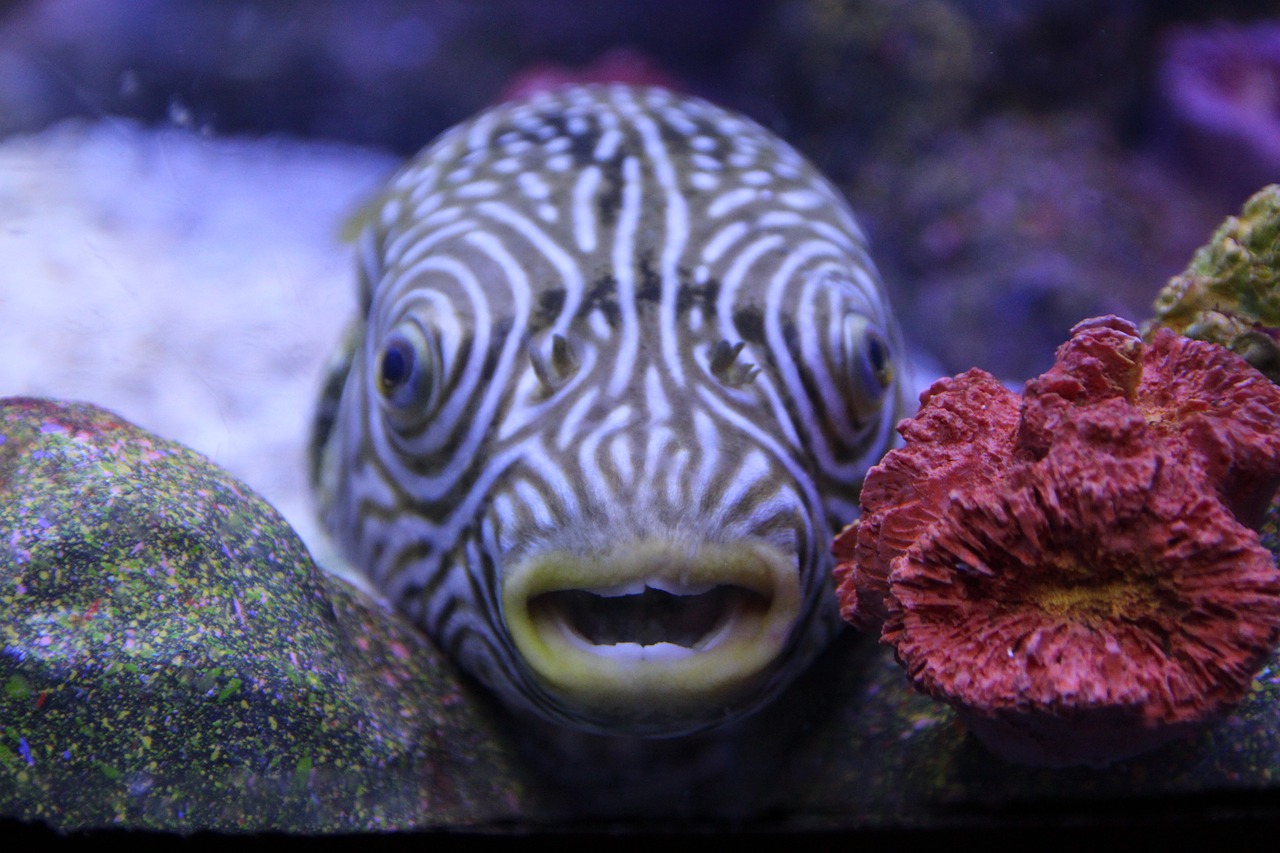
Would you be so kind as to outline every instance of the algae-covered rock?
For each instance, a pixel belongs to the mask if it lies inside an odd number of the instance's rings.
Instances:
[[[315,831],[473,824],[529,815],[528,786],[508,752],[485,698],[477,696],[419,633],[362,594],[317,570],[299,539],[274,510],[239,482],[190,450],[147,433],[94,406],[17,398],[0,401],[0,814],[68,829],[120,825],[136,828]]]
[[[538,826],[557,816],[543,780],[530,775],[506,744],[510,719],[462,681],[434,647],[395,615],[313,567],[301,544],[273,510],[202,457],[87,405],[10,398],[0,407],[0,814],[71,829],[117,825],[133,829],[331,831],[376,828]],[[1273,769],[1280,761],[1280,664],[1272,660],[1237,713],[1190,740],[1103,770],[1054,771],[1008,765],[973,743],[950,709],[912,690],[885,647],[846,635],[777,703],[754,718],[751,738],[728,745],[720,786],[763,771],[748,759],[752,741],[770,741],[781,762],[766,772],[773,829],[985,823],[996,809],[1036,807],[1056,815],[1106,813],[1121,799],[1163,797],[1182,815],[1198,791],[1273,791]]]
[[[1280,382],[1280,185],[1269,185],[1248,199],[1240,216],[1228,218],[1213,235],[1209,243],[1198,250],[1184,273],[1171,279],[1156,299],[1154,319],[1143,329],[1149,338],[1160,325],[1193,338],[1214,342],[1232,349],[1276,382]]]

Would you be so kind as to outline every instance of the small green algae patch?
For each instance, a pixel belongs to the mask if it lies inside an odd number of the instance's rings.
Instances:
[[[473,825],[536,814],[526,781],[485,698],[474,695],[432,645],[401,619],[315,567],[297,536],[268,504],[201,456],[92,406],[18,398],[0,401],[0,813],[69,830],[122,824],[131,828],[318,831]]]
[[[1185,272],[1171,279],[1156,299],[1154,319],[1143,328],[1147,338],[1162,326],[1189,337],[1221,344],[1239,354],[1276,382],[1280,382],[1280,185],[1269,185],[1250,197],[1239,216],[1228,218],[1211,237],[1210,242],[1197,251]]]

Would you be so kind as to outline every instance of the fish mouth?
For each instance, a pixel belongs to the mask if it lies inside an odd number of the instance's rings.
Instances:
[[[796,559],[760,541],[730,546],[704,545],[692,549],[663,542],[638,542],[601,554],[544,553],[515,565],[503,580],[504,620],[522,657],[547,690],[586,717],[608,721],[629,720],[644,724],[717,713],[752,691],[782,654],[800,612],[800,586]]]

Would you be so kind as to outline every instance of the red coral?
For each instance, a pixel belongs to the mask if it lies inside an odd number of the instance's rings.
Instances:
[[[687,91],[688,87],[649,56],[638,50],[626,47],[618,47],[606,52],[590,64],[578,67],[569,67],[547,62],[534,64],[518,73],[504,86],[497,103],[526,98],[540,92],[551,91],[569,84],[620,83],[637,86],[655,86],[677,91]]]
[[[1024,391],[1024,402],[1015,445],[1021,454],[1039,458],[1046,453],[1062,423],[1076,416],[1076,408],[1114,398],[1133,403],[1143,375],[1142,359],[1143,345],[1137,327],[1128,321],[1109,315],[1084,321],[1072,328],[1072,338],[1058,348],[1054,365],[1044,374],[1028,382]]]
[[[1270,501],[1280,487],[1280,389],[1256,369],[1243,369],[1244,361],[1224,347],[1184,338],[1167,329],[1158,330],[1144,357],[1148,367],[1138,394],[1146,418],[1170,441],[1179,443],[1191,463],[1201,469],[1227,506],[1243,524],[1258,529]]]
[[[951,491],[972,482],[988,480],[1002,473],[1007,448],[1017,424],[1018,397],[989,374],[976,368],[958,376],[937,381],[921,395],[921,408],[917,417],[902,421],[897,427],[913,452],[892,451],[866,476],[861,495],[863,517],[836,539],[834,550],[843,617],[864,631],[876,629],[884,621],[891,559],[902,554],[940,514]]]
[[[1028,383],[1021,403],[988,375],[976,370],[936,384],[923,396],[920,414],[898,426],[907,442],[869,472],[862,496],[864,516],[837,540],[839,590],[845,617],[864,629],[878,626],[917,687],[958,707],[977,735],[1008,758],[1045,764],[1106,763],[1180,735],[1239,701],[1280,633],[1280,574],[1252,531],[1237,519],[1256,520],[1280,483],[1280,389],[1223,348],[1163,333],[1145,348],[1134,326],[1110,316],[1078,324],[1052,370]]]

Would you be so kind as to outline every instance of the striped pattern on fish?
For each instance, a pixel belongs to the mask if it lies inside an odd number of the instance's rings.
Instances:
[[[786,144],[745,118],[663,89],[575,86],[494,108],[445,133],[399,173],[369,209],[360,241],[360,314],[333,369],[316,421],[313,470],[324,523],[357,567],[471,672],[515,706],[587,730],[672,735],[714,726],[768,702],[817,652],[837,628],[828,547],[837,525],[854,517],[860,478],[884,451],[901,408],[899,335],[858,227],[836,190]]]

